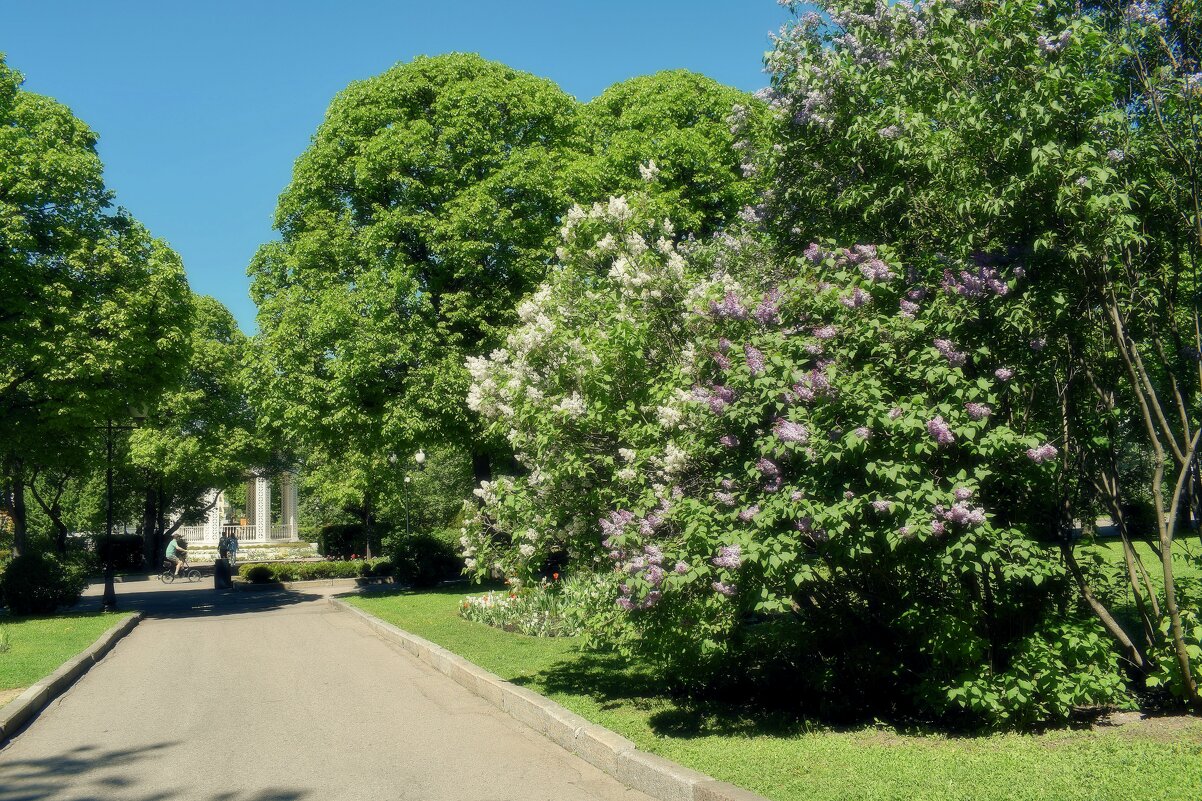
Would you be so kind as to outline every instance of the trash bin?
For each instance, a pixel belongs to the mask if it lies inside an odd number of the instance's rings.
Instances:
[[[224,558],[220,558],[215,561],[214,580],[214,588],[218,590],[233,588],[231,569],[228,560]]]

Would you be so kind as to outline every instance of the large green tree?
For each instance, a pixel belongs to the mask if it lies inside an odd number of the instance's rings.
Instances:
[[[263,414],[307,452],[309,487],[366,520],[371,515],[373,489],[386,483],[388,452],[406,456],[419,444],[441,438],[459,442],[473,453],[477,478],[489,476],[491,459],[506,446],[485,440],[467,407],[465,358],[497,348],[516,317],[517,302],[537,285],[553,260],[559,225],[573,200],[590,202],[643,182],[642,170],[655,169],[678,236],[707,234],[746,201],[740,146],[746,124],[729,120],[735,104],[754,105],[748,96],[688,73],[666,73],[621,84],[583,108],[548,81],[470,55],[453,54],[404,63],[375,78],[352,85],[336,98],[280,200],[276,221],[282,240],[263,246],[252,264],[253,294],[260,310]]]
[[[140,479],[143,489],[142,526],[147,564],[152,564],[163,538],[185,523],[197,521],[215,501],[207,496],[210,489],[223,489],[241,479],[251,467],[269,465],[273,455],[266,441],[259,437],[255,411],[251,405],[248,389],[249,339],[242,333],[230,312],[217,299],[198,295],[193,298],[191,354],[181,384],[164,392],[150,408],[146,423],[131,434],[129,446],[129,467]]]
[[[0,501],[14,525],[16,551],[24,549],[27,484],[33,470],[78,461],[80,432],[96,430],[111,419],[125,417],[127,404],[144,402],[174,380],[187,350],[188,290],[178,256],[123,212],[112,210],[95,147],[96,135],[58,102],[20,89],[21,77],[0,60],[0,351],[6,355],[0,366]]]

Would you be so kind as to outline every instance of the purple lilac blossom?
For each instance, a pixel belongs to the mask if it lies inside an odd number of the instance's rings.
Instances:
[[[780,491],[783,487],[783,477],[778,475],[774,477],[763,486],[763,491],[767,493],[774,493]]]
[[[712,583],[713,589],[720,594],[729,597],[733,597],[737,591],[735,585],[716,581]]]
[[[901,417],[904,413],[901,407],[897,406],[893,406],[888,413],[889,420],[895,420]]]
[[[724,355],[728,353],[732,346],[732,342],[724,337],[719,339],[718,346],[718,351]]]
[[[945,528],[944,524],[940,521],[936,520],[931,523],[932,533],[936,536],[942,536],[945,532]]]
[[[799,443],[804,444],[809,440],[809,431],[805,426],[782,418],[778,418],[773,425],[773,431],[775,436],[783,442]]]
[[[1039,337],[1031,340],[1029,344],[1032,351],[1039,352],[1045,348],[1047,344],[1047,338]]]
[[[954,344],[948,340],[944,339],[935,339],[933,345],[939,352],[949,363],[952,367],[963,367],[967,359],[967,354],[956,350]]]
[[[742,522],[751,522],[757,517],[760,512],[760,507],[757,505],[753,505],[739,512],[738,517]]]
[[[712,355],[713,360],[719,368],[724,371],[729,371],[732,365],[730,359],[725,355],[719,352],[714,352]]]
[[[756,468],[766,477],[776,476],[780,474],[780,469],[778,465],[766,457],[761,457],[756,463]]]
[[[794,502],[799,502],[805,498],[805,493],[801,490],[794,490],[791,494],[790,499]]]
[[[758,375],[764,372],[765,366],[763,353],[751,345],[747,343],[744,347],[744,351],[749,371],[754,375]]]
[[[662,549],[658,546],[654,545],[648,545],[644,547],[644,554],[646,555],[648,563],[652,565],[662,565],[663,561]],[[657,528],[659,523],[658,519],[651,515],[647,520],[656,520],[653,524],[653,528]]]
[[[860,426],[855,429],[853,433],[859,438],[863,440],[866,440],[870,438],[872,433],[870,428],[864,426]]]
[[[821,247],[816,243],[811,243],[804,252],[804,257],[814,263],[818,263],[822,261],[825,255]]]
[[[952,444],[955,440],[954,435],[947,424],[941,416],[936,416],[935,418],[927,422],[926,426],[929,434],[939,445],[943,446]]]
[[[710,561],[714,566],[733,570],[740,568],[742,564],[741,547],[737,544],[722,547],[719,549],[719,555]]]
[[[717,501],[725,506],[732,507],[736,505],[737,501],[734,495],[728,492],[717,491],[712,495]]]
[[[965,487],[959,487],[954,490],[953,494],[957,501],[968,501],[974,494],[972,489]]]
[[[896,276],[890,270],[888,265],[882,260],[878,258],[874,258],[860,265],[860,271],[865,279],[875,282],[883,282],[891,280]]]
[[[965,408],[970,418],[975,421],[983,420],[989,417],[993,411],[988,405],[974,402],[965,403]]]
[[[837,330],[834,326],[826,325],[813,330],[813,335],[819,339],[825,340],[834,338],[837,334]]]
[[[1052,460],[1056,458],[1058,454],[1058,450],[1051,443],[1046,443],[1036,448],[1029,448],[1026,453],[1027,457],[1037,464]]]
[[[779,322],[779,305],[781,298],[781,294],[779,289],[774,288],[765,296],[752,314],[761,325],[767,326],[775,324]]]
[[[1015,373],[1011,368],[1002,367],[995,370],[994,374],[997,379],[1004,382],[1008,382],[1013,378]]]
[[[733,292],[728,291],[724,297],[721,303],[712,302],[710,308],[712,313],[716,318],[723,319],[743,320],[747,318],[747,311]]]
[[[918,304],[902,298],[899,302],[900,310],[901,315],[912,319],[920,308]]]
[[[876,499],[871,504],[875,511],[882,513],[886,513],[892,510],[892,502],[882,499]]]
[[[682,561],[678,561],[674,567],[674,572],[679,575],[682,575],[688,572],[689,566],[686,562]]]
[[[720,437],[719,441],[722,446],[729,448],[737,448],[739,445],[739,439],[733,435],[727,434]]]
[[[645,576],[646,581],[653,586],[659,586],[662,582],[665,575],[665,571],[657,565],[652,565],[647,570]]]

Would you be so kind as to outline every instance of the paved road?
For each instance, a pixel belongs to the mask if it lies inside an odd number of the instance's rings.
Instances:
[[[157,801],[176,798],[210,801],[372,801],[376,799],[496,801],[615,799],[647,801],[647,796],[631,790],[528,729],[406,653],[382,641],[351,616],[333,609],[318,593],[217,593],[205,586],[163,588],[155,583],[119,587],[125,608],[145,607],[151,614],[104,659],[0,752],[0,801]]]

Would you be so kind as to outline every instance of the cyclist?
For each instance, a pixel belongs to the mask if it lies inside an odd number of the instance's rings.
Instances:
[[[181,534],[176,534],[169,542],[165,553],[166,560],[174,565],[174,575],[178,576],[187,558],[187,553],[186,542]]]

